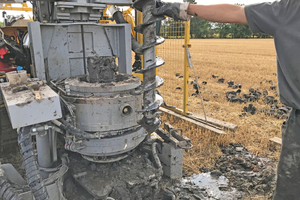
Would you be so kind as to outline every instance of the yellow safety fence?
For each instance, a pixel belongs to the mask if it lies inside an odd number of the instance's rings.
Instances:
[[[165,65],[158,68],[158,76],[162,77],[165,82],[163,86],[158,89],[164,98],[165,101],[168,105],[175,106],[177,112],[182,112],[187,114],[188,110],[188,90],[189,68],[186,53],[186,47],[190,47],[189,41],[190,33],[190,22],[176,21],[170,18],[168,18],[162,22],[160,32],[160,36],[165,37],[165,42],[157,47],[157,55],[165,60]]]

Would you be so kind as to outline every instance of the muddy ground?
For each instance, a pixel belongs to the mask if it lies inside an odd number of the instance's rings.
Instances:
[[[222,149],[223,155],[217,160],[216,160],[214,168],[203,168],[199,169],[203,174],[195,174],[191,176],[185,176],[180,183],[175,183],[172,187],[176,194],[176,199],[188,200],[189,199],[193,200],[204,199],[212,200],[219,199],[226,199],[230,200],[239,199],[246,199],[255,196],[260,196],[260,199],[271,199],[276,182],[276,162],[265,158],[258,157],[250,153],[240,144],[231,144],[223,148]]]
[[[65,182],[65,195],[67,199],[78,200],[85,200],[104,199],[107,197],[118,200],[149,200],[153,199],[178,200],[215,200],[220,199],[224,200],[246,199],[253,196],[259,196],[263,199],[271,199],[275,185],[276,166],[276,161],[258,157],[250,153],[241,144],[231,144],[228,146],[221,148],[223,155],[216,160],[213,168],[199,168],[200,173],[189,176],[184,173],[182,180],[170,180],[164,176],[158,185],[159,175],[157,167],[151,160],[151,156],[138,150],[134,152],[127,158],[121,161],[109,164],[96,164],[82,159],[80,155],[69,152],[70,164],[70,171],[68,177]],[[12,163],[23,176],[25,171],[22,166],[21,158],[16,147],[5,153],[1,153],[1,163]],[[86,192],[86,188],[95,195],[93,196]],[[87,188],[79,184],[89,183]]]

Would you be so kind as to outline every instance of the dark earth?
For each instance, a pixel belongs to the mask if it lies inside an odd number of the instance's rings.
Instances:
[[[213,168],[199,168],[200,173],[189,176],[184,171],[184,176],[182,180],[171,180],[166,177],[162,178],[159,184],[155,183],[158,177],[158,173],[157,168],[151,160],[151,156],[138,150],[134,151],[129,157],[121,161],[109,164],[96,164],[82,159],[80,155],[73,153],[69,153],[70,163],[70,171],[64,184],[66,198],[74,200],[93,200],[102,198],[95,198],[87,193],[85,190],[75,179],[85,179],[91,181],[91,187],[100,188],[99,190],[105,191],[110,198],[106,199],[127,200],[157,199],[166,200],[197,200],[201,199],[205,200],[226,199],[230,200],[239,199],[244,199],[250,196],[260,195],[265,197],[265,199],[271,199],[275,185],[276,166],[275,165],[276,161],[258,157],[250,153],[241,144],[232,144],[221,148],[223,155],[216,160]],[[18,153],[15,149],[8,153],[1,155],[1,163],[11,163],[24,175],[21,159],[18,155]]]

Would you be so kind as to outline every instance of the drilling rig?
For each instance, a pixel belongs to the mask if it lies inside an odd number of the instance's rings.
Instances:
[[[163,175],[171,179],[179,179],[182,175],[182,150],[192,148],[191,141],[182,134],[182,130],[175,129],[167,123],[162,129],[158,110],[165,102],[157,89],[165,82],[156,75],[156,68],[164,64],[163,59],[156,56],[156,45],[163,43],[164,39],[156,35],[156,23],[164,19],[164,16],[153,16],[152,11],[156,5],[155,0],[80,0],[68,1],[33,1],[33,22],[28,23],[29,44],[32,63],[31,78],[27,78],[27,71],[21,70],[6,73],[8,82],[1,84],[2,97],[13,129],[17,129],[18,141],[26,175],[26,181],[11,164],[2,164],[0,170],[0,197],[7,200],[32,199],[40,200],[87,199],[165,199],[160,189],[160,184]],[[131,33],[131,26],[124,19],[121,12],[115,6],[130,6],[143,13],[143,22],[134,28],[136,32],[143,34],[143,44],[138,43]],[[132,74],[132,51],[143,56],[143,68],[134,72],[142,74],[142,80]],[[99,24],[104,10],[108,4],[112,5],[110,11],[117,24]],[[154,132],[161,138],[150,137]]]

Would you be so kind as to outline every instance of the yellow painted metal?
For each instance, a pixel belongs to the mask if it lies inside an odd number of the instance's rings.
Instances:
[[[99,24],[116,24],[116,22],[115,21],[107,20],[101,20],[100,19]]]
[[[103,17],[110,18],[110,16],[107,11],[108,11],[108,10],[111,6],[112,5],[107,5],[107,6],[103,11]],[[115,21],[107,20],[101,20],[100,19],[99,24],[116,24],[116,22]]]
[[[182,109],[176,108],[166,107],[165,105],[161,106],[169,110],[173,111],[178,114],[185,115],[189,115],[192,113],[190,112],[184,113]]]
[[[140,24],[144,23],[143,22],[143,17],[142,12],[138,11],[137,12],[137,25]],[[143,44],[143,35],[140,33],[136,33],[137,41],[141,44]],[[141,74],[133,73],[133,75],[139,77],[142,81],[143,79],[143,75]],[[140,58],[141,56],[141,61],[142,67],[143,69],[143,57],[141,54]]]
[[[185,33],[184,54],[184,84],[183,101],[183,113],[186,114],[188,113],[188,87],[189,71],[189,67],[187,55],[186,48],[187,46],[189,49],[190,45],[190,21],[186,22],[185,23]]]
[[[124,18],[130,25],[131,23],[131,34],[136,38],[135,34],[136,36],[136,34],[134,30],[135,24],[135,22],[131,12],[132,12],[133,9],[132,8],[128,8],[128,9],[122,12]]]
[[[107,10],[111,7],[111,5],[107,5],[107,6],[103,11],[103,17],[108,17],[109,18],[110,17],[108,13],[107,14]]]
[[[0,7],[0,10],[7,10],[20,11],[31,12],[32,10],[32,8],[28,7],[27,3],[21,3],[21,7],[15,7],[11,5],[13,4],[9,3],[5,3],[7,4],[4,4],[4,6]]]
[[[137,25],[140,24],[144,23],[143,22],[143,17],[142,12],[138,11],[137,12]],[[137,40],[141,45],[143,42],[143,35],[141,33],[137,33]]]

